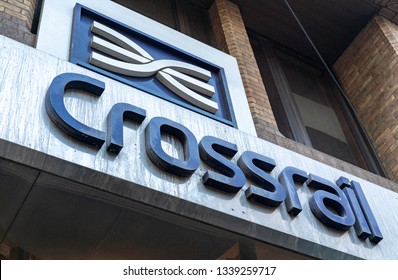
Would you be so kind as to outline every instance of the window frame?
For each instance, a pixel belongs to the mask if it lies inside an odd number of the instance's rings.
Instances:
[[[321,70],[323,65],[317,65],[317,63],[305,57],[301,56],[292,50],[278,44],[252,31],[248,31],[254,53],[270,100],[272,109],[276,118],[277,124],[280,131],[284,136],[309,147],[314,148],[308,134],[296,103],[293,98],[290,87],[279,58],[277,52],[281,52],[299,61],[315,65]],[[385,177],[385,174],[371,145],[368,140],[366,133],[355,113],[355,111],[349,101],[344,94],[339,91],[333,83],[332,79],[328,79],[330,96],[328,98],[338,118],[345,135],[349,147],[355,159],[357,166],[370,171],[381,176]],[[271,73],[268,78],[265,72]],[[261,53],[260,57],[258,54],[259,50]]]
[[[208,10],[189,1],[183,0],[169,0],[171,14],[169,18],[165,17],[163,18],[167,18],[169,22],[173,22],[173,26],[172,26],[163,20],[161,20],[159,15],[157,16],[152,15],[146,12],[141,8],[134,7],[133,3],[127,4],[126,1],[120,0],[111,0],[114,2],[129,9],[133,10],[160,23],[165,25],[188,36],[204,43],[211,46],[216,47],[216,42],[212,30]],[[193,11],[196,13],[201,13],[204,18],[202,24],[203,25],[198,25],[194,23],[188,13]],[[202,26],[202,29],[193,30],[192,26],[198,26]],[[139,3],[146,3],[143,1]]]

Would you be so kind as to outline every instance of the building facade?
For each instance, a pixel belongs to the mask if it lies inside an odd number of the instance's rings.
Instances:
[[[0,80],[0,103],[2,107],[0,131],[0,217],[1,255],[3,259],[356,259],[397,259],[398,210],[398,119],[396,102],[398,58],[398,5],[393,1],[314,1],[164,0],[139,1],[135,0],[68,1],[45,0],[0,0],[1,63]]]

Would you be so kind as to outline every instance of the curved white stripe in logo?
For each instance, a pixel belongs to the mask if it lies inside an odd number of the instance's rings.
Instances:
[[[91,43],[91,47],[96,50],[100,51],[118,59],[125,62],[136,63],[147,63],[151,61],[153,61],[152,60],[132,52],[124,49],[118,46],[96,36],[93,36]]]
[[[160,71],[166,73],[172,76],[179,82],[189,88],[209,97],[213,96],[215,92],[214,87],[206,83],[205,83],[186,75],[172,69],[167,68]]]
[[[213,114],[217,112],[218,108],[217,103],[201,95],[202,94],[208,97],[212,97],[215,92],[215,88],[207,83],[211,77],[211,72],[197,66],[183,62],[172,60],[155,60],[144,50],[125,36],[98,22],[94,22],[91,29],[94,35],[90,45],[93,50],[89,62],[97,67],[120,74],[135,77],[149,77],[154,75],[165,86],[170,90],[183,99],[200,108]],[[101,36],[109,41],[105,40],[95,35]],[[96,51],[104,53],[104,55]]]
[[[207,81],[211,78],[211,73],[208,71],[190,64],[183,62],[172,60],[155,60],[145,64],[137,64],[129,63],[113,59],[109,57],[103,55],[93,51],[90,59],[90,63],[107,69],[120,74],[137,77],[149,77],[155,75],[157,72],[167,68],[170,68],[181,72],[201,79]]]
[[[159,71],[156,75],[159,81],[160,81],[168,88],[176,94],[185,100],[207,111],[212,113],[216,113],[218,109],[217,103],[210,100],[196,93],[183,85],[177,81],[172,76],[168,74],[163,71]]]
[[[142,56],[151,60],[153,60],[153,57],[151,56],[143,49],[138,45],[125,36],[98,22],[94,21],[92,25],[91,30],[93,33],[101,36],[105,38],[119,46],[127,50]]]

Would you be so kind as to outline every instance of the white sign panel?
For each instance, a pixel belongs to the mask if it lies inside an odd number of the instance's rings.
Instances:
[[[13,150],[1,151],[2,157],[102,190],[144,203],[247,236],[319,258],[340,258],[397,259],[398,245],[398,194],[386,189],[258,138],[232,127],[109,78],[7,39],[1,38],[0,104],[1,108],[0,146],[11,146],[17,148],[17,154]],[[127,121],[133,124],[119,127],[112,122],[120,112],[128,112]],[[99,141],[93,144],[84,140],[86,134]],[[118,137],[113,131],[123,131],[122,143]],[[39,160],[33,157],[35,152],[46,155]],[[81,130],[81,124],[93,131]],[[100,175],[104,180],[95,180]],[[365,221],[361,226],[356,221]]]

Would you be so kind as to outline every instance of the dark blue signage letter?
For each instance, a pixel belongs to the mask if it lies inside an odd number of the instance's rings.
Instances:
[[[220,174],[210,170],[206,172],[203,177],[203,181],[205,185],[230,193],[236,193],[245,185],[246,181],[244,174],[237,166],[224,156],[231,158],[237,153],[237,149],[236,145],[218,138],[210,136],[204,136],[200,142],[199,145],[200,156],[205,163],[226,175]]]
[[[146,116],[146,111],[130,104],[124,103],[116,103],[112,108],[108,115],[107,120],[107,151],[111,153],[118,154],[123,147],[123,123],[124,119],[136,122],[140,124],[143,122]]]
[[[349,203],[343,191],[332,182],[314,175],[310,174],[307,182],[307,186],[317,189],[309,201],[310,208],[315,217],[321,222],[330,227],[335,229],[344,231],[349,229],[355,222],[355,218]],[[337,214],[330,210],[328,207],[334,210]]]
[[[298,196],[296,191],[295,182],[302,184],[308,179],[308,174],[302,170],[292,167],[285,167],[279,176],[279,181],[285,188],[287,195],[285,202],[286,207],[289,214],[296,216],[302,211],[302,207]]]
[[[379,242],[383,239],[381,232],[374,216],[368,203],[361,187],[359,183],[355,181],[350,181],[344,177],[340,177],[336,184],[343,190],[347,197],[355,214],[356,220],[354,227],[358,236],[359,237],[365,239],[369,237],[370,241],[377,244]]]
[[[159,168],[165,171],[181,177],[188,177],[199,167],[200,163],[197,141],[193,133],[184,126],[168,119],[161,117],[154,117],[148,124],[145,130],[146,139],[145,144],[146,152],[150,160]],[[169,155],[163,150],[161,142],[162,142],[161,137],[162,133],[166,133],[176,137],[183,145],[184,159],[178,159]]]
[[[276,165],[274,160],[265,156],[256,153],[251,151],[245,151],[238,160],[238,164],[248,178],[253,182],[259,185],[261,187],[251,186],[246,190],[246,196],[247,198],[267,206],[276,207],[280,205],[286,198],[286,193],[282,185],[274,178],[265,172],[271,172]]]
[[[65,106],[64,99],[65,90],[72,89],[82,90],[100,97],[105,88],[105,84],[98,80],[84,75],[72,73],[65,73],[59,75],[53,79],[46,96],[45,106],[48,115],[53,122],[64,132],[74,138],[80,141],[98,148],[102,146],[105,141],[105,133],[87,126],[80,122],[70,115]]]

